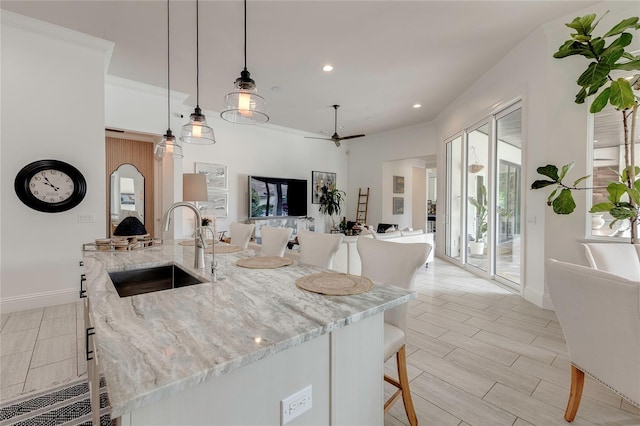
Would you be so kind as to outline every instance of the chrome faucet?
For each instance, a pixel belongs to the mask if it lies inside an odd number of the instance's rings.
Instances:
[[[201,236],[207,230],[211,232],[212,236],[212,253],[211,272],[212,282],[218,282],[218,265],[215,259],[215,241],[216,237],[214,231],[209,226],[204,226],[200,228],[202,229]]]
[[[195,213],[196,219],[196,225],[194,242],[195,244],[195,253],[194,268],[201,269],[205,269],[205,259],[204,254],[206,245],[203,236],[201,223],[202,223],[201,215],[198,209],[193,204],[185,202],[177,202],[168,207],[164,214],[163,221],[163,228],[165,232],[169,231],[170,218],[173,210],[179,207],[186,207],[190,209]]]

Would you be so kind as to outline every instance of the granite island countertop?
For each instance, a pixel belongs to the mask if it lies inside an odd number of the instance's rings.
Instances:
[[[274,269],[247,269],[234,265],[239,258],[254,256],[253,250],[215,256],[223,266],[224,280],[212,283],[208,273],[211,257],[207,256],[207,269],[193,269],[194,247],[180,245],[173,241],[166,241],[163,245],[141,251],[111,252],[86,252],[84,256],[87,292],[91,305],[91,315],[101,374],[105,376],[113,418],[133,411],[137,408],[246,365],[416,298],[414,293],[400,288],[377,285],[369,292],[350,296],[325,296],[296,288],[295,279],[325,270],[296,262],[290,266]],[[108,272],[137,269],[172,264],[176,264],[190,273],[208,281],[202,284],[121,298],[110,280]]]

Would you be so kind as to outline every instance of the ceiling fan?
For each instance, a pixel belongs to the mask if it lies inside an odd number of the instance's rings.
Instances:
[[[340,147],[340,142],[343,140],[353,139],[355,138],[364,137],[365,135],[363,134],[347,136],[342,137],[338,135],[337,130],[337,111],[340,105],[333,105],[335,112],[334,134],[329,138],[309,137],[305,137],[308,138],[315,139],[330,140],[334,142],[337,147]]]

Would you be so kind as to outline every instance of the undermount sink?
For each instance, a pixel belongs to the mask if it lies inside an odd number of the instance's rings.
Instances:
[[[207,281],[198,278],[188,273],[176,265],[173,264],[164,266],[116,272],[110,272],[109,275],[120,297],[125,297],[153,292],[188,286],[202,283]]]

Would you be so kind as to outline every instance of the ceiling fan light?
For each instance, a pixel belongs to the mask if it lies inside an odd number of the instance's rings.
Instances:
[[[194,113],[190,114],[190,122],[182,126],[182,135],[179,139],[186,143],[197,145],[207,145],[216,143],[214,135],[213,129],[207,125],[206,118],[201,112],[200,108],[196,106]]]

